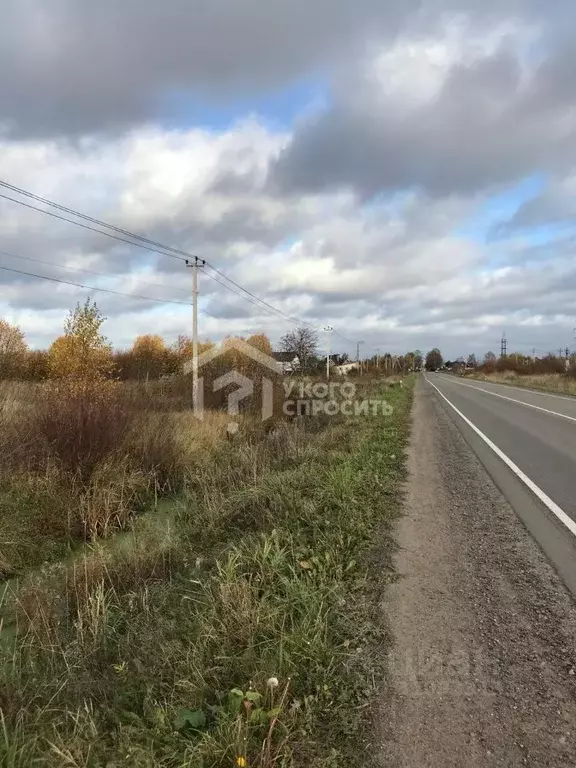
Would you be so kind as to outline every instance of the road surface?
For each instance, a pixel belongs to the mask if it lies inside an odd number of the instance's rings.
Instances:
[[[489,383],[467,380],[444,374],[427,374],[426,379],[437,393],[448,412],[496,483],[548,556],[572,593],[576,595],[576,399]]]
[[[389,587],[382,607],[383,618],[396,640],[389,658],[388,683],[376,716],[377,747],[373,765],[384,768],[483,768],[487,766],[543,766],[565,768],[576,766],[576,603],[566,583],[570,582],[569,565],[574,555],[574,535],[554,511],[556,505],[569,524],[576,514],[569,484],[576,482],[575,422],[563,417],[576,415],[576,403],[515,390],[472,383],[471,389],[446,376],[432,375],[419,381],[415,398],[405,513],[398,526],[397,582]],[[479,392],[486,387],[503,396]],[[518,399],[537,408],[503,399]],[[528,480],[543,498],[525,484]],[[539,408],[564,414],[553,415]]]

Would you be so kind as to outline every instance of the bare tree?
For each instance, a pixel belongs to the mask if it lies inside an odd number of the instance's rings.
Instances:
[[[318,347],[318,336],[315,330],[307,326],[301,326],[287,333],[280,341],[280,346],[282,351],[291,353],[298,358],[302,371],[305,372],[311,368],[317,355]]]

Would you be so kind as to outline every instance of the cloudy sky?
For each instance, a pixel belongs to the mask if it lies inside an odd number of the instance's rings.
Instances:
[[[292,326],[286,315],[319,327],[334,326],[338,350],[355,354],[355,340],[365,340],[365,350],[400,351],[439,345],[447,357],[496,350],[505,329],[511,350],[541,352],[576,343],[576,47],[576,5],[565,0],[383,0],[99,0],[3,0],[0,34],[0,179],[91,216],[199,256],[283,314],[279,316],[208,268],[200,277],[201,337],[267,331],[274,342]],[[140,333],[161,333],[170,341],[191,328],[191,278],[183,263],[77,227],[0,197],[0,315],[20,325],[32,346],[45,346],[60,332],[67,310],[90,295],[107,314],[106,333],[116,346],[127,346]],[[8,271],[17,270],[86,285],[81,288]],[[39,205],[1,187],[0,194]]]

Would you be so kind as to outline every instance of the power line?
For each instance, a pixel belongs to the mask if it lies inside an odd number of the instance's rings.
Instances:
[[[1,198],[35,211],[45,214],[57,219],[110,238],[155,253],[185,262],[196,257],[181,249],[170,246],[88,215],[9,183],[0,179],[0,186],[40,203],[118,233],[117,235],[47,210],[6,195],[0,194]],[[267,308],[268,314],[298,325],[307,325],[319,330],[321,326],[291,316],[279,309],[241,285],[208,262],[205,262],[208,267],[225,280],[247,295],[244,296],[210,274],[206,273],[207,276],[227,290],[261,309]],[[349,343],[355,343],[335,330],[338,336]]]
[[[357,343],[353,340],[348,338],[335,329],[333,329],[333,332],[342,339],[347,342],[351,344]]]
[[[81,272],[95,276],[105,278],[114,279],[115,275],[106,274],[88,269],[61,264],[31,257],[24,256],[0,250],[0,254],[8,257],[56,267],[77,272]],[[143,281],[141,284],[163,288],[168,288],[172,290],[189,294],[188,290],[165,284],[148,281]]]
[[[80,218],[110,229],[126,236],[140,241],[163,251],[170,251],[183,261],[195,257],[184,250],[172,247],[117,226],[62,205],[4,181],[0,179],[0,186],[4,187],[24,196]],[[275,312],[292,321],[302,324],[313,325],[313,324],[293,318],[242,286],[210,263],[206,263],[213,271],[257,301],[265,305]],[[60,218],[71,223],[78,223],[63,217]],[[14,202],[19,202],[6,196],[1,196]],[[220,283],[223,287],[228,288],[225,284]],[[34,207],[35,210],[42,210]],[[100,230],[93,231],[102,232]]]
[[[140,248],[185,262],[188,259],[194,259],[193,255],[183,250],[172,247],[153,240],[87,215],[75,210],[0,180],[0,186],[7,188],[29,198],[70,214],[120,233],[132,239],[130,240],[74,220],[0,193],[1,198],[52,217],[111,238]],[[212,270],[254,299],[286,319],[303,324],[308,323],[291,318],[285,313],[259,297],[226,275],[211,264],[206,262]],[[227,284],[219,282],[224,288],[234,293]],[[133,242],[134,239],[141,242]]]
[[[118,291],[112,289],[92,286],[75,282],[24,271],[0,265],[0,270],[41,279],[94,291],[134,298],[166,304],[175,304],[187,306],[191,306],[191,302],[163,299]],[[221,319],[204,310],[200,310],[204,313],[216,319]]]
[[[31,199],[75,216],[82,219],[125,235],[131,238],[135,239],[164,250],[172,251],[184,260],[190,258],[190,254],[180,250],[145,237],[99,219],[95,218],[71,208],[65,206],[8,183],[0,179],[0,186],[11,190]],[[41,209],[35,209],[46,213],[50,213]],[[19,201],[8,198],[14,202],[19,202]],[[71,221],[70,223],[78,224],[78,222]],[[70,221],[68,218],[62,220]]]
[[[93,290],[146,299],[154,301],[178,304],[189,306],[191,302],[183,302],[152,297],[137,296],[136,294],[125,293],[111,289],[106,289],[93,286],[86,286],[82,284],[50,277],[8,268],[9,267],[0,267],[2,269],[8,271],[63,283]],[[78,272],[82,272],[104,278],[113,279],[114,276],[94,271],[51,262],[31,257],[22,256],[17,254],[0,250],[0,255],[4,255],[9,257],[47,265]],[[150,286],[171,288],[171,286],[164,285],[157,283],[147,282],[143,283]],[[199,309],[200,312],[216,319],[222,319],[204,309]],[[263,308],[255,302],[250,302],[258,309],[262,310]],[[174,289],[189,293],[183,289]],[[239,294],[240,298],[244,298]],[[215,281],[221,284],[220,281]]]
[[[260,298],[250,291],[239,284],[209,263],[210,262],[206,262],[209,267],[216,273],[244,292],[249,296],[252,297],[283,317],[291,322],[301,325],[308,325],[314,327],[321,327],[314,324],[293,317],[275,307],[268,302]],[[229,289],[229,287],[222,283],[220,284]],[[211,276],[206,275],[212,279],[216,279]]]
[[[94,227],[81,223],[55,213],[16,199],[0,193],[0,198],[10,201],[27,208],[75,225],[84,229],[98,233],[118,241],[166,256],[177,259],[184,262],[185,259],[149,246],[136,242],[127,239],[98,229]]]
[[[276,309],[261,300],[257,300],[261,303],[252,300],[248,297],[243,295],[207,272],[203,272],[207,277],[220,285],[235,295],[253,305],[258,309],[265,312],[275,318],[299,325],[309,325],[312,327],[317,327],[312,324],[293,318],[279,310]]]

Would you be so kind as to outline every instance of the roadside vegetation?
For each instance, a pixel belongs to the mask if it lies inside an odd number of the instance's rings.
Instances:
[[[462,358],[452,361],[444,361],[440,350],[435,348],[426,355],[426,370],[432,371],[441,370],[470,378],[566,395],[576,396],[576,354],[571,354],[566,349],[563,356],[550,353],[542,357],[523,355],[516,352],[498,357],[492,352],[488,352],[480,362],[473,353],[466,360]]]
[[[527,356],[519,354],[510,354],[499,358],[488,352],[481,364],[469,365],[467,369],[457,366],[456,371],[470,377],[493,382],[566,395],[576,395],[576,358],[568,356],[561,357],[550,354],[540,358]]]
[[[471,378],[520,387],[571,396],[576,396],[576,376],[571,374],[553,373],[534,374],[520,375],[515,372],[511,371],[489,373],[485,374],[480,371],[474,372],[467,372],[466,375]]]
[[[335,766],[361,763],[363,724],[382,678],[386,639],[377,616],[376,592],[393,574],[372,574],[368,554],[377,529],[384,531],[399,512],[412,383],[391,387],[386,379],[364,376],[357,384],[359,397],[384,397],[392,408],[388,415],[281,418],[277,408],[268,424],[248,410],[237,417],[238,432],[229,434],[229,417],[214,401],[201,422],[189,411],[189,392],[180,380],[142,386],[112,380],[108,367],[111,355],[100,330],[102,318],[95,306],[84,305],[71,314],[63,339],[49,361],[50,378],[42,383],[4,382],[0,413],[0,765],[13,768],[74,766],[80,768],[169,768]],[[248,366],[230,350],[229,364]],[[265,348],[265,336],[252,341]]]

